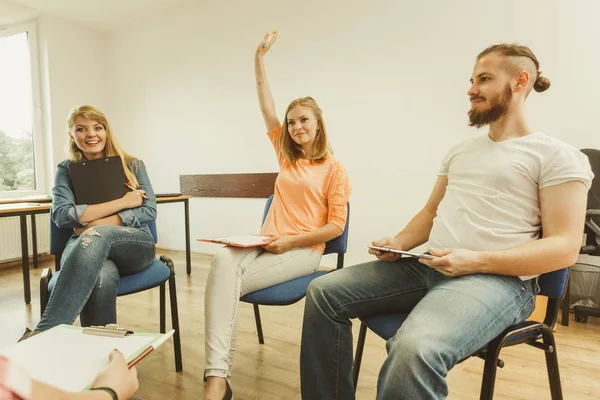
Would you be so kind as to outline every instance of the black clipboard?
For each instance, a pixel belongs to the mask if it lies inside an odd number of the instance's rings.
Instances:
[[[114,200],[123,197],[129,190],[125,185],[127,180],[120,156],[112,156],[94,160],[87,160],[80,162],[70,164],[70,173],[76,204],[85,204],[90,205],[102,203]]]

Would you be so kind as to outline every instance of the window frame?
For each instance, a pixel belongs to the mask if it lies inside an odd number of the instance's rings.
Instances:
[[[40,66],[38,48],[38,36],[36,22],[29,22],[0,28],[0,39],[11,36],[23,33],[27,33],[27,39],[29,54],[31,80],[32,100],[33,110],[31,110],[32,122],[32,132],[34,159],[35,179],[35,190],[0,191],[0,198],[15,198],[33,196],[37,197],[48,194],[47,190],[48,184],[46,177],[45,150],[42,117],[42,108],[40,82]]]

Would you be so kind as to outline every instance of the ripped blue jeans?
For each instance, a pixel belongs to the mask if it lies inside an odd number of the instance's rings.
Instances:
[[[81,326],[104,325],[116,322],[116,298],[120,277],[137,273],[149,267],[155,258],[155,243],[152,236],[147,230],[120,226],[95,226],[78,235],[74,234],[67,243],[61,259],[61,271],[44,313],[35,331],[44,331],[60,324],[72,324],[79,314]]]

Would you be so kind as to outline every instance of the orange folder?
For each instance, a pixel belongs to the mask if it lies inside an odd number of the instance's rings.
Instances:
[[[197,241],[218,244],[235,247],[245,248],[263,246],[269,243],[271,238],[267,236],[253,235],[238,235],[234,236],[215,238],[210,238],[197,239]]]

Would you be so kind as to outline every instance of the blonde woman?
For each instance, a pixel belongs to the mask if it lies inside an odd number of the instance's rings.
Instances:
[[[263,58],[277,39],[277,32],[267,34],[256,50],[255,69],[258,97],[269,138],[275,150],[281,171],[275,183],[274,198],[260,234],[272,237],[266,246],[250,249],[240,249],[225,247],[217,252],[213,260],[206,287],[205,298],[206,359],[205,372],[207,384],[204,398],[214,400],[231,399],[233,395],[228,380],[234,352],[239,298],[246,294],[315,272],[319,265],[326,242],[341,235],[345,227],[350,186],[346,170],[333,155],[329,145],[321,110],[313,98],[307,97],[295,100],[287,107],[282,125],[276,114],[272,96],[267,79]]]
[[[104,114],[94,107],[84,105],[73,110],[67,120],[69,158],[58,165],[53,190],[52,219],[59,228],[73,228],[73,233],[64,250],[61,260],[61,272],[40,322],[34,332],[43,331],[60,324],[72,324],[79,314],[82,326],[103,325],[116,322],[116,297],[120,276],[134,274],[147,268],[155,258],[155,243],[147,225],[156,219],[155,196],[142,161],[134,158],[121,149]],[[129,192],[121,198],[95,205],[76,204],[69,173],[71,163],[117,155],[121,156],[128,181],[135,190]]]

